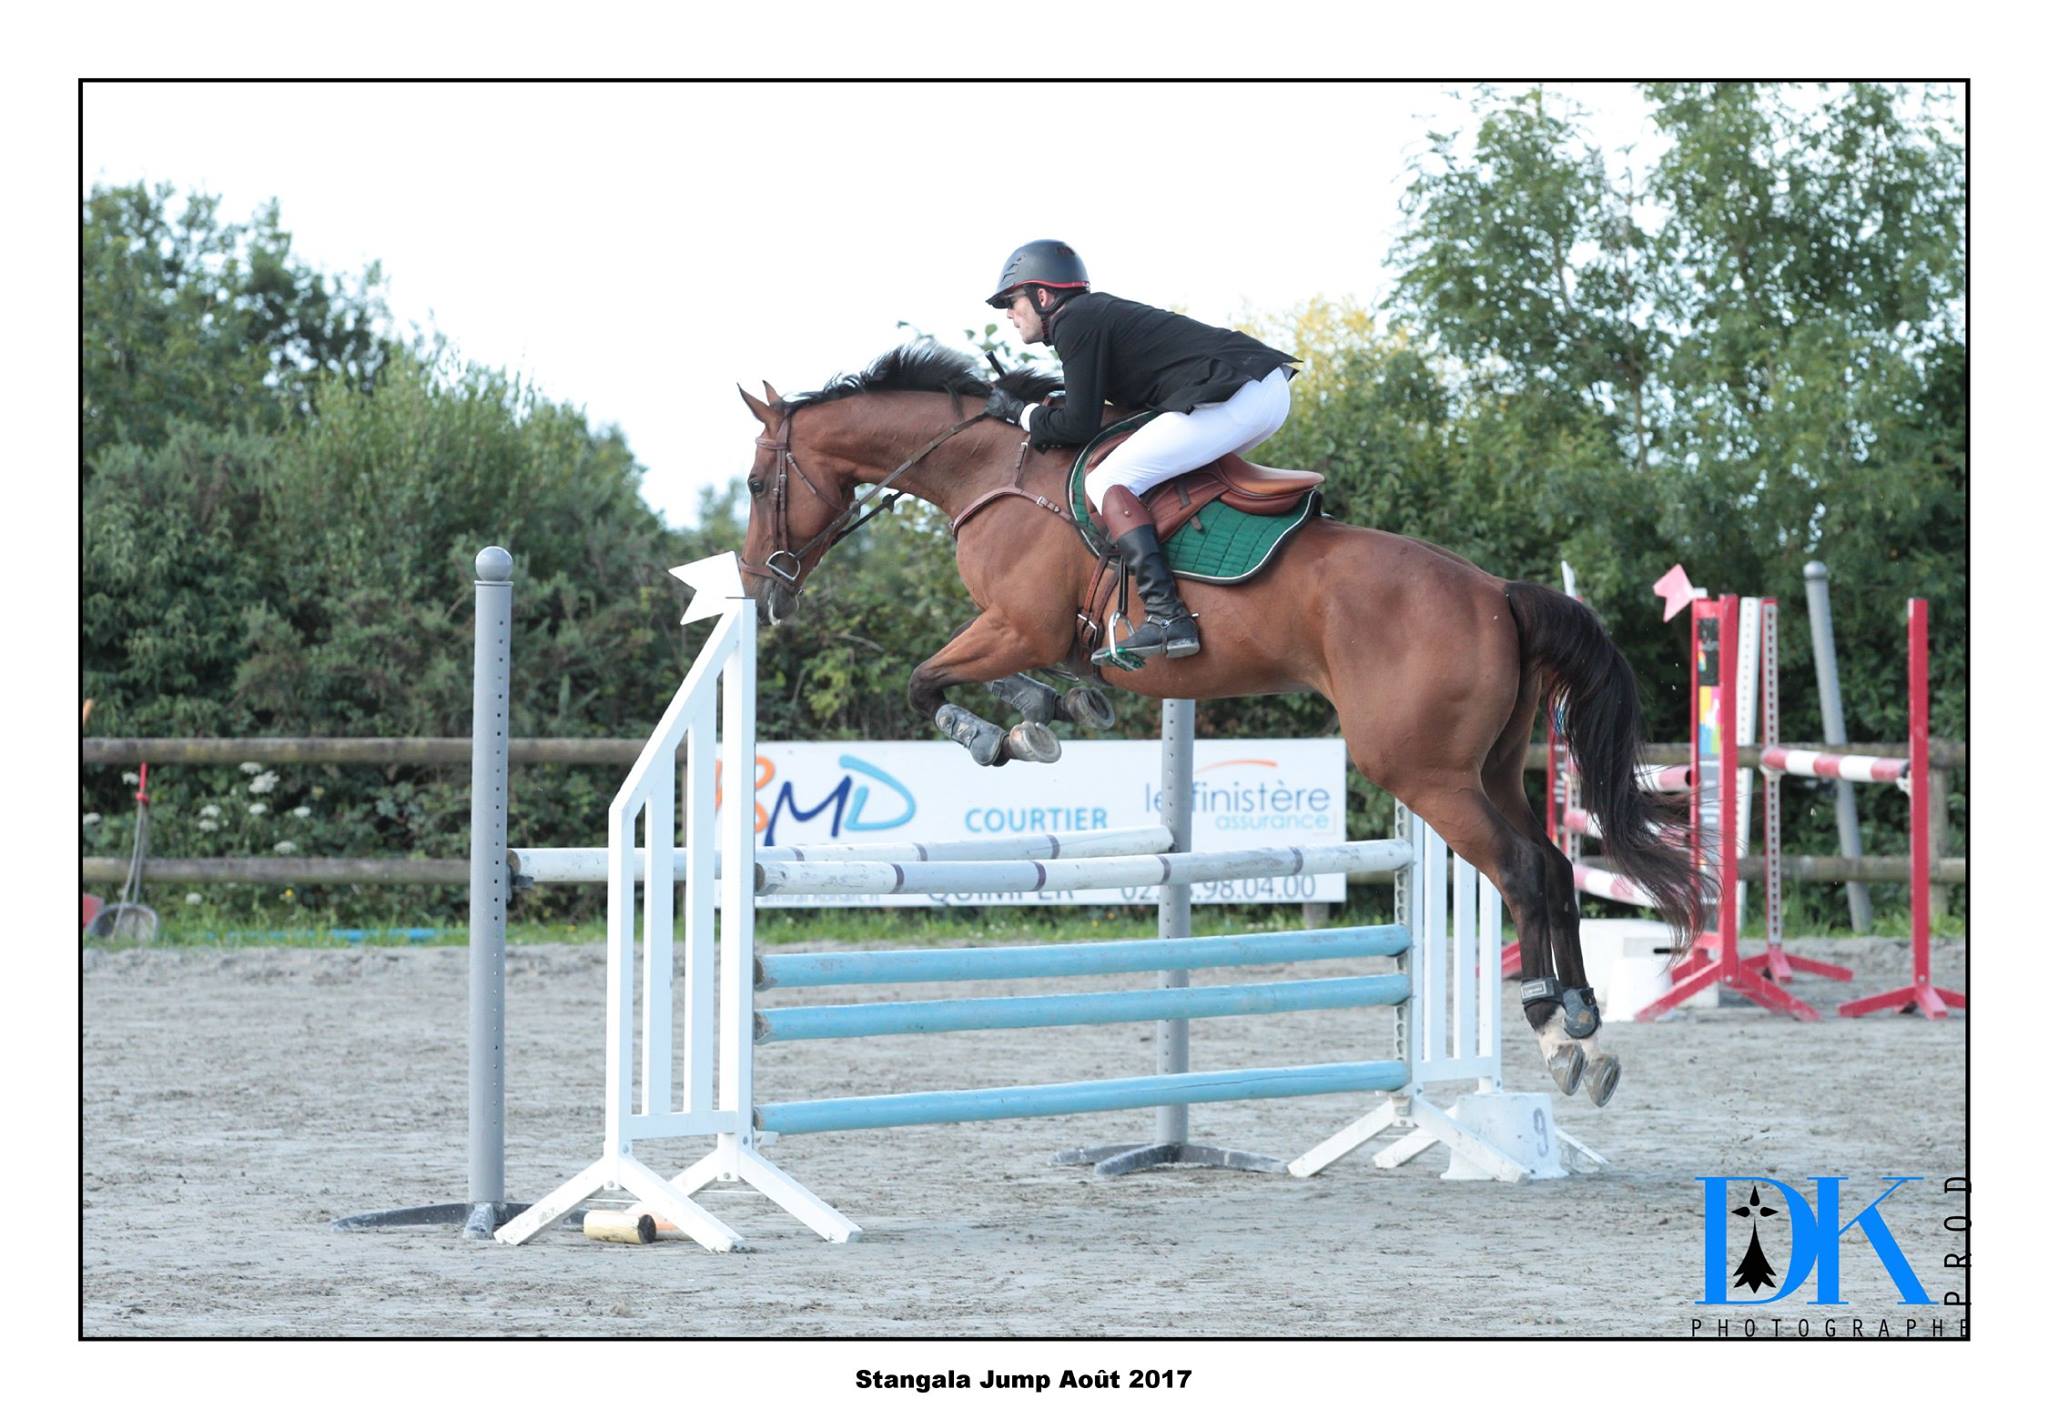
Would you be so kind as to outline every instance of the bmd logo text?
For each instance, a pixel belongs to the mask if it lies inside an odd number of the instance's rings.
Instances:
[[[852,834],[888,831],[906,825],[916,816],[917,802],[911,788],[879,766],[847,752],[837,756],[838,773],[828,789],[812,785],[807,798],[793,780],[784,778],[768,806],[761,802],[762,793],[778,778],[778,765],[764,754],[755,758],[755,829],[764,846],[777,846],[777,833],[786,820],[805,824],[830,811],[829,835],[834,842]],[[722,764],[719,769],[719,803],[723,802]]]
[[[1872,1183],[1836,1176],[1811,1176],[1802,1187],[1762,1175],[1699,1176],[1703,1191],[1702,1306],[1759,1307],[1780,1303],[1802,1307],[1797,1320],[1752,1316],[1692,1321],[1692,1334],[1718,1336],[1962,1337],[1966,1325],[1967,1182],[1953,1177],[1940,1184],[1945,1204],[1940,1265],[1951,1286],[1939,1299],[1931,1295],[1885,1209],[1898,1213],[1917,1199],[1904,1189],[1931,1185],[1921,1176],[1884,1175]],[[1814,1313],[1804,1308],[1853,1306],[1885,1308],[1874,1320]],[[1844,1294],[1844,1254],[1855,1258],[1860,1294]],[[1860,1265],[1866,1254],[1879,1266]]]

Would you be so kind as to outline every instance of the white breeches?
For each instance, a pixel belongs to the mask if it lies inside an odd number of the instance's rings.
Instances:
[[[1263,380],[1245,385],[1224,402],[1197,405],[1188,413],[1166,412],[1155,416],[1117,447],[1085,479],[1086,496],[1097,508],[1109,487],[1122,485],[1140,496],[1163,481],[1195,469],[1230,453],[1245,453],[1279,431],[1290,413],[1291,399],[1287,369],[1274,369]]]

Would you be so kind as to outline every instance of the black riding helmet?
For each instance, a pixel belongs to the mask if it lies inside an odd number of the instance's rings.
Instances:
[[[1086,289],[1089,281],[1085,266],[1076,252],[1064,242],[1047,239],[1029,242],[1015,250],[1004,264],[996,293],[988,298],[987,304],[997,308],[1006,308],[1020,286],[1036,284],[1059,290],[1074,291]]]

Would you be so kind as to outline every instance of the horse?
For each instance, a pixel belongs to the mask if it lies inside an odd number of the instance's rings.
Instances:
[[[751,502],[741,565],[745,588],[775,625],[795,613],[805,583],[832,546],[904,494],[934,505],[954,523],[958,572],[979,614],[909,676],[910,704],[985,765],[1056,758],[1055,718],[1101,727],[1114,720],[1099,683],[1147,697],[1209,699],[1312,691],[1335,708],[1352,765],[1422,818],[1501,892],[1519,932],[1524,971],[1522,1006],[1556,1086],[1605,1106],[1619,1081],[1620,1060],[1598,1044],[1599,1017],[1581,955],[1572,863],[1546,836],[1524,788],[1524,758],[1537,714],[1563,711],[1564,733],[1613,864],[1646,892],[1685,947],[1703,928],[1707,910],[1683,796],[1648,793],[1634,772],[1645,733],[1634,672],[1591,610],[1540,583],[1504,580],[1434,543],[1321,517],[1305,523],[1273,564],[1242,585],[1182,584],[1203,632],[1201,653],[1127,669],[1091,666],[1081,630],[1098,564],[1063,506],[1074,450],[1031,451],[1017,428],[967,406],[999,387],[1027,401],[1045,398],[1059,381],[1026,369],[983,380],[971,356],[923,341],[886,353],[863,370],[796,397],[740,395],[762,427],[746,484]],[[946,700],[949,688],[985,685],[1024,716],[1009,732]],[[1073,682],[1061,694],[1032,671]]]

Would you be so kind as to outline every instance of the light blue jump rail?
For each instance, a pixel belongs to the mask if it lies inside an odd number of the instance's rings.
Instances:
[[[1408,950],[1412,940],[1406,926],[1388,925],[1176,939],[1146,938],[1108,943],[764,955],[757,962],[756,989],[1066,977],[1169,969],[1267,965],[1325,960],[1396,956]]]
[[[1408,1068],[1398,1060],[1141,1076],[1118,1079],[822,1100],[762,1106],[756,1110],[764,1128],[781,1135],[1143,1109],[1157,1105],[1298,1097],[1323,1094],[1397,1090],[1408,1084]]]

